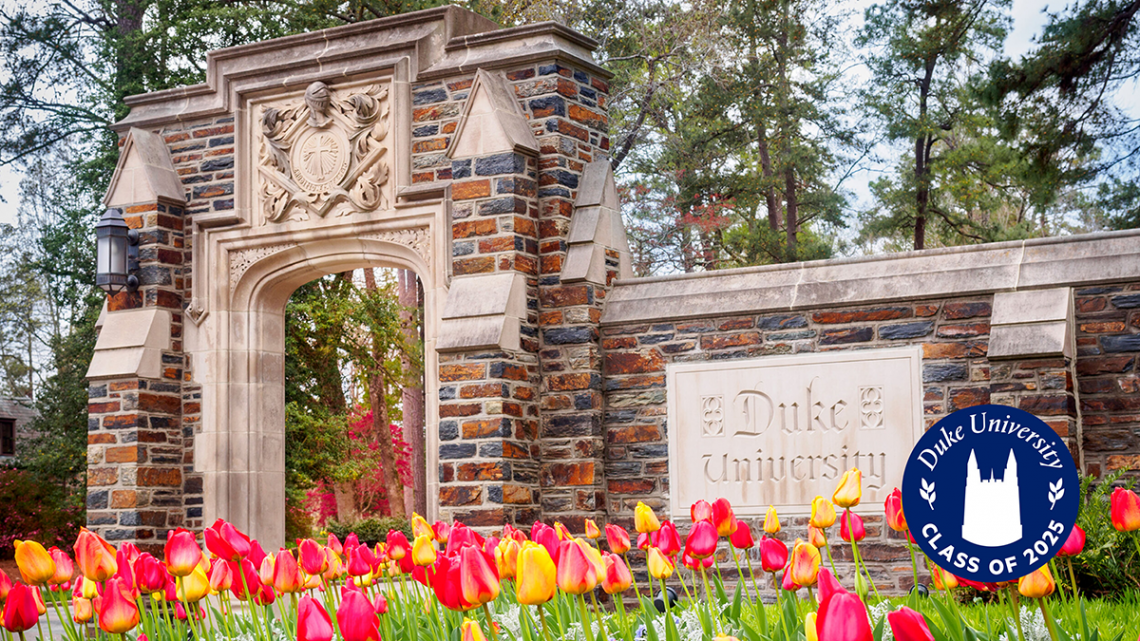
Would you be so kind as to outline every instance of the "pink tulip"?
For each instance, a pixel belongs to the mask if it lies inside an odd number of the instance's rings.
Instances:
[[[306,594],[300,599],[297,616],[297,641],[331,641],[333,637],[333,629],[330,616],[321,604]]]
[[[1083,529],[1075,524],[1066,541],[1057,554],[1058,557],[1064,557],[1075,556],[1079,554],[1083,551],[1086,541],[1086,535]]]
[[[934,638],[923,616],[916,611],[905,606],[886,615],[895,639],[899,641],[934,641]]]
[[[818,636],[822,641],[873,641],[874,638],[866,608],[858,596],[848,593],[835,593],[826,603],[821,605],[816,623]]]

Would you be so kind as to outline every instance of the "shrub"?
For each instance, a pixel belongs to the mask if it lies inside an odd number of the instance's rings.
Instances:
[[[389,530],[396,530],[403,531],[409,541],[413,540],[410,521],[394,517],[371,517],[348,523],[341,523],[334,521],[330,521],[325,525],[328,532],[336,535],[342,542],[351,533],[355,532],[361,543],[372,545],[378,542],[385,541]]]
[[[14,540],[30,539],[40,542],[46,547],[56,546],[69,549],[78,536],[78,530],[85,520],[83,508],[65,505],[66,499],[58,488],[37,481],[35,475],[26,470],[11,468],[0,468],[0,504],[6,507],[0,511],[0,555],[10,559],[14,551]]]
[[[1084,552],[1072,559],[1080,589],[1087,594],[1117,594],[1140,586],[1140,549],[1138,545],[1140,532],[1122,533],[1114,528],[1111,519],[1109,496],[1126,470],[1121,469],[1100,480],[1087,476],[1082,478],[1081,486],[1082,500],[1077,522],[1085,531],[1087,537]],[[1135,485],[1135,479],[1120,484],[1129,489]],[[1061,571],[1061,579],[1068,579],[1067,572]],[[1057,559],[1058,563],[1064,563],[1064,559]]]

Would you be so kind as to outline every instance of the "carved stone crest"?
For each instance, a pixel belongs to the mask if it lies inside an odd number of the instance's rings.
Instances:
[[[278,106],[266,105],[259,106],[259,118],[257,171],[263,224],[310,220],[311,216],[343,215],[388,208],[389,173],[389,87],[377,84],[338,91],[321,82],[314,82],[308,87],[302,100]]]

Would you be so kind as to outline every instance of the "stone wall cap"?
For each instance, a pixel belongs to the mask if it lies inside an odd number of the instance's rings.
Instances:
[[[837,305],[860,304],[951,296],[958,297],[991,293],[1140,279],[1140,230],[1119,231],[907,252],[889,255],[846,258],[675,275],[618,280],[608,298],[601,322],[608,325],[664,319],[811,309]]]

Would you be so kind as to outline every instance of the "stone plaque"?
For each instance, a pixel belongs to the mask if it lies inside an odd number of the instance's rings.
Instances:
[[[783,515],[809,515],[811,500],[817,495],[831,496],[842,472],[856,466],[863,472],[864,486],[861,508],[881,512],[884,498],[901,482],[907,458],[924,430],[921,378],[921,351],[920,347],[837,352],[733,361],[672,364],[667,367],[671,510],[678,518],[688,514],[689,506],[698,499],[728,498],[739,515],[762,516],[770,503]]]

